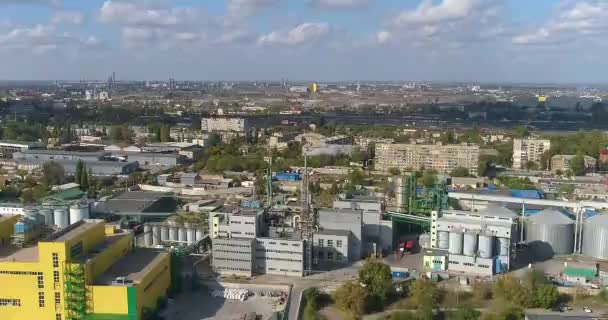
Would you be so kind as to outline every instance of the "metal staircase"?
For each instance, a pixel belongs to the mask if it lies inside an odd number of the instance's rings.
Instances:
[[[86,296],[86,290],[85,273],[83,264],[75,263],[67,263],[64,272],[64,287],[65,297],[64,297],[66,313],[66,320],[84,320],[86,313],[86,307],[87,303]]]

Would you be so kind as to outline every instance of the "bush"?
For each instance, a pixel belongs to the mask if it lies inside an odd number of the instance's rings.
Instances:
[[[367,303],[368,293],[360,284],[350,281],[344,284],[337,289],[333,294],[333,298],[337,307],[343,311],[348,313],[356,317],[361,316],[365,311],[365,307]]]
[[[559,301],[559,294],[556,287],[546,280],[543,273],[539,271],[532,271],[527,274],[523,280],[518,279],[508,275],[502,276],[497,280],[493,288],[493,293],[496,298],[501,298],[505,301],[510,302],[515,305],[530,308],[549,308]]]

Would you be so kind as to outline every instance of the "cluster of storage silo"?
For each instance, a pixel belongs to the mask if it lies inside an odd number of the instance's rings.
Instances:
[[[450,231],[439,231],[438,246],[441,249],[447,249],[449,253],[453,255],[476,256],[483,258],[491,258],[496,255],[508,256],[510,249],[510,239],[497,237],[491,232],[484,230],[474,230],[457,229]]]
[[[202,240],[205,234],[202,228],[197,225],[186,223],[182,225],[174,222],[167,223],[146,223],[144,226],[144,246],[149,247],[154,247],[159,245],[164,242],[180,243],[182,244],[193,245]]]
[[[582,248],[582,253],[586,256],[601,260],[608,260],[608,215],[597,215],[587,219],[583,225]]]
[[[70,225],[85,219],[90,219],[90,210],[88,204],[82,204],[78,203],[68,207],[43,208],[44,213],[45,221],[50,221],[52,216],[52,225],[55,225],[57,229],[62,229],[67,227]]]
[[[574,221],[559,211],[551,209],[546,209],[538,213],[527,218],[525,226],[525,236],[526,242],[533,244],[538,243],[547,247],[542,250],[555,255],[564,255],[571,254],[574,249]]]

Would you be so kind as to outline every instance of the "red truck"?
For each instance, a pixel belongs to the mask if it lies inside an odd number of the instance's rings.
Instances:
[[[415,244],[414,240],[408,240],[407,242],[405,241],[400,241],[398,251],[399,260],[400,259],[406,254],[412,254],[414,249],[414,244]]]

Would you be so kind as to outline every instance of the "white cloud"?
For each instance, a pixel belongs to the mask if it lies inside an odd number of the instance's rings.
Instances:
[[[440,4],[434,5],[432,0],[423,0],[414,11],[404,11],[395,19],[395,23],[402,26],[414,24],[415,25],[440,23],[441,22],[453,20],[462,19],[470,15],[479,0],[442,0]]]
[[[77,11],[59,11],[54,14],[51,19],[51,23],[56,24],[65,24],[80,25],[84,23],[85,17],[84,13]]]
[[[329,35],[331,31],[330,25],[327,23],[303,23],[286,32],[276,31],[262,36],[258,39],[258,43],[263,44],[279,44],[296,45],[314,42]]]
[[[535,45],[556,44],[564,42],[604,34],[608,32],[608,1],[602,0],[596,1],[583,1],[572,3],[562,3],[557,9],[547,23],[535,30],[522,33],[513,37],[512,42],[519,45]]]
[[[246,17],[251,16],[256,14],[262,10],[273,6],[278,4],[283,0],[227,0],[227,10],[230,16],[237,17]]]
[[[66,32],[62,32],[56,29],[55,26],[38,24],[34,26],[28,27],[14,28],[3,34],[0,34],[0,50],[19,50],[30,51],[34,53],[45,53],[57,49],[80,49],[98,47],[102,44],[96,37],[82,37]]]
[[[308,0],[307,3],[310,6],[319,8],[330,9],[357,9],[366,8],[369,4],[369,0]]]
[[[60,0],[0,0],[0,6],[3,5],[40,5],[47,6],[58,7],[62,6],[62,1]]]
[[[220,35],[216,41],[216,43],[223,44],[241,44],[254,42],[256,38],[254,34],[246,30],[240,29],[236,30],[231,30],[224,33]]]
[[[173,8],[149,6],[145,1],[141,2],[135,2],[111,0],[107,0],[103,4],[99,11],[99,20],[104,23],[114,23],[124,25],[154,27],[169,27],[191,23],[197,19],[201,13],[191,8]]]
[[[381,44],[384,44],[389,42],[392,38],[392,33],[386,30],[380,30],[376,35],[376,41]]]

